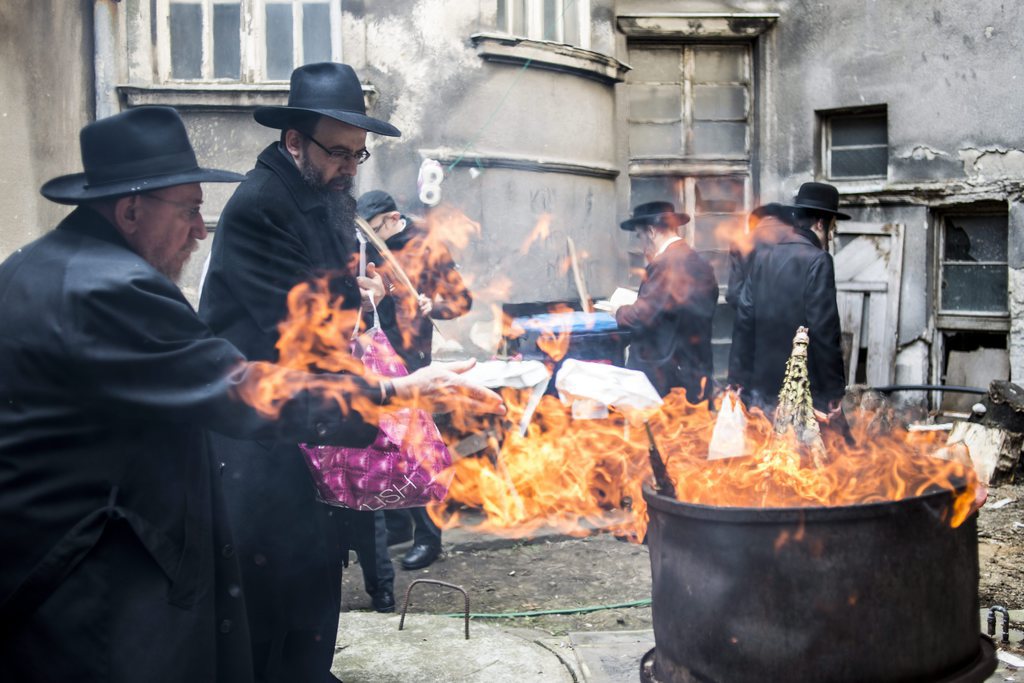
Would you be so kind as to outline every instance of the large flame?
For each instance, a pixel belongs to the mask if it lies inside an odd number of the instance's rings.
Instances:
[[[853,446],[835,431],[824,431],[828,459],[821,467],[810,463],[796,444],[774,437],[770,422],[757,411],[746,416],[745,453],[739,457],[710,461],[707,454],[717,415],[707,404],[687,404],[683,392],[673,392],[649,419],[654,438],[680,500],[696,504],[743,507],[796,507],[856,505],[915,497],[938,489],[956,493],[950,524],[959,525],[972,510],[979,484],[967,457],[940,458],[941,437],[933,433],[878,432],[866,415],[852,421]],[[482,510],[485,518],[475,529],[512,536],[525,536],[545,526],[580,536],[600,527],[636,539],[643,538],[648,518],[641,488],[651,477],[647,435],[640,424],[631,424],[620,414],[601,420],[573,420],[570,409],[553,396],[544,396],[523,435],[508,426],[521,424],[529,399],[523,392],[505,391],[509,412],[503,423],[492,425],[492,442],[485,457],[466,457],[455,461],[449,500],[430,510],[438,523],[447,528],[465,522],[460,506]],[[288,296],[289,318],[280,325],[280,365],[252,364],[250,375],[257,380],[242,386],[243,398],[268,415],[275,415],[290,396],[303,389],[318,391],[337,402],[342,411],[355,410],[374,421],[378,406],[335,375],[310,379],[310,368],[333,373],[365,374],[360,361],[349,352],[357,311],[343,310],[339,301],[331,296],[328,279],[297,286]],[[478,231],[480,226],[453,209],[433,213],[426,243],[432,240],[465,241]],[[569,329],[556,326],[542,334],[538,344],[555,363],[566,355],[570,343]],[[453,426],[463,432],[481,429],[472,415],[454,415]],[[409,259],[412,279],[429,260]],[[497,290],[508,289],[508,280],[495,277],[490,285]]]
[[[868,415],[854,421],[850,430],[856,445],[849,445],[840,433],[825,429],[824,438],[831,460],[822,467],[815,467],[794,442],[774,437],[771,423],[757,410],[747,415],[747,452],[741,457],[708,461],[708,448],[717,415],[704,404],[697,406],[687,403],[682,392],[673,391],[650,421],[655,440],[680,500],[696,504],[737,507],[803,507],[856,505],[909,498],[940,490],[956,493],[949,524],[958,526],[971,511],[978,483],[967,458],[941,459],[942,438],[932,433],[909,433],[899,429],[883,435],[874,430]],[[525,436],[509,431],[497,457],[465,458],[455,463],[449,503],[432,507],[433,518],[446,528],[467,522],[455,503],[484,511],[487,517],[474,528],[491,533],[513,536],[529,535],[544,526],[580,536],[600,527],[638,540],[644,536],[648,516],[640,488],[652,478],[645,430],[620,418],[573,421],[569,410],[553,397],[543,398]],[[508,420],[516,424],[526,402],[515,392],[507,392]]]

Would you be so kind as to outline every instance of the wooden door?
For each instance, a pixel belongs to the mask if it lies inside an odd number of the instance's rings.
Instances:
[[[840,315],[848,384],[854,384],[858,375],[861,349],[866,349],[866,367],[863,374],[871,387],[893,384],[897,341],[903,250],[903,226],[899,224],[880,224],[843,221],[838,224],[832,243],[836,274],[837,300]]]

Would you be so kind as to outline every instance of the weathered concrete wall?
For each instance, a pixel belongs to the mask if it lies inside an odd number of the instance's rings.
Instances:
[[[623,279],[626,263],[617,230],[615,168],[618,164],[614,126],[615,109],[614,88],[610,83],[545,69],[536,64],[498,63],[484,59],[471,40],[473,34],[495,32],[493,3],[453,3],[442,0],[401,0],[385,3],[346,4],[345,58],[378,90],[373,113],[392,122],[404,132],[400,139],[375,138],[371,141],[372,161],[359,171],[359,191],[380,188],[389,191],[404,209],[421,216],[430,210],[418,200],[417,175],[423,158],[440,157],[447,175],[442,187],[442,203],[458,208],[480,225],[480,233],[457,255],[478,299],[471,315],[457,323],[459,336],[465,338],[472,323],[487,329],[496,305],[506,302],[541,301],[576,297],[575,288],[567,267],[566,237],[576,240],[589,290],[606,296]],[[611,55],[615,42],[612,1],[595,0],[592,4],[591,50]],[[550,164],[614,169],[603,177],[552,170]],[[548,235],[523,248],[540,221],[550,221]],[[509,157],[520,161],[521,168],[508,168]]]
[[[0,258],[50,229],[69,209],[45,200],[38,194],[39,186],[54,176],[81,171],[78,132],[92,117],[92,2],[85,0],[35,0],[31,2],[0,2],[0,149],[4,149],[4,169],[0,177],[0,214],[5,218],[0,234]]]
[[[1018,3],[939,0],[929,3],[866,1],[824,3],[808,0],[772,3],[756,2],[731,4],[775,10],[782,15],[771,35],[773,57],[767,86],[774,94],[775,115],[765,123],[763,186],[790,191],[812,176],[815,149],[815,111],[878,104],[888,104],[891,183],[954,179],[998,174],[1021,175],[1024,171],[1024,129],[1021,122],[1024,70],[1024,8]]]

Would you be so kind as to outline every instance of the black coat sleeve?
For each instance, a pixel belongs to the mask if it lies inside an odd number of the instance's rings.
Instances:
[[[754,340],[755,329],[753,296],[752,287],[755,280],[752,276],[739,290],[736,300],[736,304],[730,352],[727,383],[734,386],[744,387],[749,385],[753,366]]]
[[[817,381],[815,396],[820,404],[831,403],[844,397],[846,383],[842,352],[840,319],[838,310],[833,260],[831,255],[823,251],[810,267],[805,291],[805,313],[808,324],[810,341],[808,362],[810,376]]]
[[[286,404],[277,420],[266,419],[239,397],[243,390],[252,388],[256,366],[248,362],[231,343],[213,336],[172,283],[154,272],[135,270],[127,273],[114,269],[102,274],[83,274],[91,281],[78,288],[72,280],[66,298],[67,314],[74,322],[63,337],[79,376],[83,401],[89,401],[92,409],[119,416],[127,425],[134,421],[178,422],[190,426],[199,426],[242,439],[277,438],[362,445],[374,439],[376,429],[366,424],[359,413],[344,410],[303,388],[303,380],[332,386],[351,404],[364,405],[380,395],[376,386],[352,376],[315,376],[297,372],[295,398]]]

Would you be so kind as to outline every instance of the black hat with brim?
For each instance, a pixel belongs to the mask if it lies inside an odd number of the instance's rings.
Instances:
[[[255,120],[262,125],[276,129],[285,129],[291,127],[297,119],[310,116],[324,116],[367,131],[383,135],[396,137],[401,135],[401,131],[389,123],[366,115],[362,86],[355,72],[349,65],[330,62],[320,62],[296,68],[291,75],[288,105],[258,107],[253,114]]]
[[[640,226],[654,224],[664,224],[665,219],[669,216],[673,216],[678,225],[684,225],[690,221],[690,216],[685,213],[676,212],[674,204],[666,201],[655,201],[639,205],[633,209],[632,217],[620,223],[620,229],[634,232]]]
[[[839,220],[851,220],[851,215],[838,211],[839,197],[838,189],[830,184],[815,182],[808,182],[801,185],[795,198],[792,207],[832,216]]]
[[[80,131],[80,146],[84,172],[61,176],[50,180],[41,187],[40,193],[49,200],[63,204],[74,204],[141,193],[178,185],[207,182],[242,182],[246,176],[224,170],[199,167],[184,125],[177,111],[169,107],[147,106],[132,109],[87,125]]]
[[[368,221],[380,214],[389,212],[398,211],[397,205],[392,197],[387,193],[381,190],[371,190],[360,196],[357,201],[356,211],[359,216]]]

